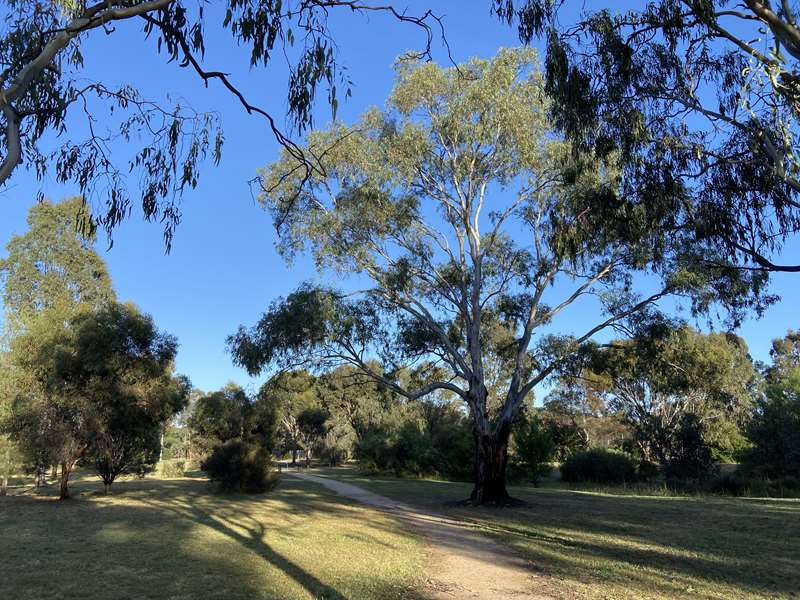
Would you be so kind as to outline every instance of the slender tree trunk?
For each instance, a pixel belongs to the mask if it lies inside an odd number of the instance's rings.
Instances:
[[[295,466],[297,465],[297,461],[298,449],[296,448],[295,447],[292,451],[292,465]]]
[[[4,477],[0,477],[0,496],[5,496],[7,495],[8,485],[8,477],[6,476],[2,476]]]
[[[501,424],[495,434],[481,433],[476,427],[474,431],[475,441],[475,484],[469,500],[475,504],[508,504],[511,500],[506,488],[506,470],[508,458],[508,447],[510,435],[510,424]]]
[[[108,495],[109,493],[110,488],[110,484],[104,481],[104,495]]]
[[[51,477],[52,479],[56,479],[58,475],[58,465],[54,463],[51,467]]]
[[[65,462],[61,462],[60,492],[59,499],[61,500],[68,499],[70,496],[69,488],[68,488],[70,473],[71,475],[71,467]]]

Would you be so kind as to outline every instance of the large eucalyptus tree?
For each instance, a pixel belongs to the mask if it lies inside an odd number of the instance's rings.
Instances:
[[[505,476],[510,428],[523,404],[540,382],[573,362],[596,334],[649,312],[657,301],[669,294],[696,294],[691,306],[702,311],[721,289],[745,300],[751,282],[745,271],[714,272],[695,252],[694,236],[682,226],[682,206],[670,181],[654,177],[642,194],[627,198],[615,194],[621,183],[612,159],[604,162],[586,154],[578,158],[549,130],[548,107],[534,51],[506,49],[490,60],[475,59],[447,70],[431,63],[400,63],[386,110],[371,109],[353,127],[340,124],[309,134],[307,148],[320,150],[321,171],[306,181],[300,164],[289,152],[262,171],[264,206],[272,211],[280,236],[279,248],[286,258],[310,249],[319,269],[350,277],[347,293],[309,284],[273,303],[253,329],[241,328],[229,341],[235,361],[252,372],[302,364],[350,363],[409,399],[441,391],[461,397],[471,414],[476,445],[474,503],[508,501]],[[570,305],[588,297],[580,323],[563,323],[560,336],[554,320]],[[379,358],[384,369],[375,369],[373,358]]]

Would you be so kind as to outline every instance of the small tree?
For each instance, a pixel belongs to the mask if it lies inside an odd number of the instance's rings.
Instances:
[[[304,411],[320,409],[320,399],[317,393],[316,380],[313,375],[303,370],[295,370],[280,373],[269,380],[260,389],[257,398],[257,403],[264,407],[264,412],[271,412],[275,420],[276,432],[281,440],[282,449],[291,453],[293,466],[297,464],[297,458],[299,451],[307,449],[306,437],[298,419]]]
[[[182,378],[173,376],[172,367],[177,348],[175,339],[158,331],[150,317],[142,314],[132,305],[110,304],[97,311],[81,310],[64,322],[58,313],[49,313],[35,320],[27,330],[12,341],[11,362],[19,378],[12,404],[9,426],[13,438],[32,455],[44,447],[51,462],[58,462],[61,467],[60,495],[62,499],[69,497],[69,477],[76,463],[84,457],[91,458],[107,487],[119,474],[140,468],[142,464],[152,464],[157,456],[160,427],[185,405],[189,384]]]
[[[302,442],[305,453],[306,466],[309,467],[314,447],[321,442],[328,430],[329,413],[325,409],[319,408],[307,408],[297,415],[297,426],[302,437]]]
[[[7,256],[0,260],[0,279],[3,283],[3,300],[7,332],[12,335],[24,329],[25,325],[44,311],[56,311],[68,317],[80,306],[91,309],[97,309],[114,300],[115,296],[106,264],[93,248],[95,238],[78,231],[77,227],[83,207],[82,198],[71,198],[58,203],[43,201],[30,208],[27,220],[28,229],[24,234],[13,236],[6,245]]]
[[[7,496],[8,482],[11,477],[18,474],[23,466],[22,455],[17,447],[8,436],[0,434],[0,496]]]
[[[193,441],[206,455],[215,447],[235,439],[240,439],[244,436],[246,427],[245,421],[250,401],[245,391],[238,385],[230,381],[225,387],[218,391],[201,396],[197,399],[187,420],[187,425],[192,433]]]
[[[702,334],[690,328],[659,328],[645,331],[629,340],[619,340],[595,350],[590,371],[581,378],[590,392],[604,394],[611,409],[619,413],[631,428],[636,442],[645,460],[665,464],[670,462],[675,439],[686,415],[695,415],[703,425],[704,434],[708,442],[717,434],[735,435],[752,406],[751,383],[755,376],[755,371],[743,340],[728,334]]]
[[[665,466],[665,473],[668,477],[700,481],[704,480],[716,470],[711,449],[706,441],[705,428],[702,420],[694,414],[688,413],[682,415],[676,429],[671,435],[669,457]]]
[[[534,484],[538,485],[540,478],[548,475],[552,469],[548,463],[553,457],[556,449],[554,441],[550,433],[537,416],[525,415],[515,426],[512,436],[512,447],[515,458],[522,467],[526,475]]]
[[[791,476],[800,478],[800,367],[796,367],[780,380],[771,382],[767,386],[765,395],[757,402],[756,410],[752,420],[747,427],[747,436],[753,445],[745,454],[744,464],[752,470],[756,469],[762,474],[770,477],[779,478]]]

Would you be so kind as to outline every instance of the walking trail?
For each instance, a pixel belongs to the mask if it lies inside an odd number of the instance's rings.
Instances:
[[[373,507],[390,512],[414,528],[424,536],[430,557],[430,564],[428,580],[422,596],[427,600],[480,599],[509,600],[553,598],[557,596],[548,593],[546,579],[535,573],[530,562],[516,555],[503,545],[454,520],[434,513],[426,512],[350,484],[320,476],[286,471],[288,475],[320,484],[343,496]]]

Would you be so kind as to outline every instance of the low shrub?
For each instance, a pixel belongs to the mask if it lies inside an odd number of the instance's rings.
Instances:
[[[568,482],[617,483],[628,483],[636,481],[636,463],[630,456],[621,453],[599,449],[595,449],[576,453],[568,457],[560,467],[562,480]]]
[[[712,493],[736,496],[769,497],[796,497],[800,495],[800,479],[790,476],[775,478],[763,477],[744,468],[732,473],[721,475],[712,480],[710,487]]]
[[[710,489],[712,493],[719,494],[737,496],[745,495],[749,488],[747,479],[743,477],[738,473],[726,473],[717,477],[711,481]]]
[[[263,448],[237,440],[233,440],[216,447],[211,454],[203,463],[201,467],[221,491],[255,493],[262,493],[273,489],[277,483],[277,478],[272,470],[270,456]]]
[[[658,464],[644,460],[640,460],[636,468],[637,480],[647,482],[657,479],[660,475],[661,471]]]
[[[182,459],[167,459],[162,461],[158,464],[157,473],[160,478],[166,479],[179,478],[185,476],[186,466],[186,461]]]

